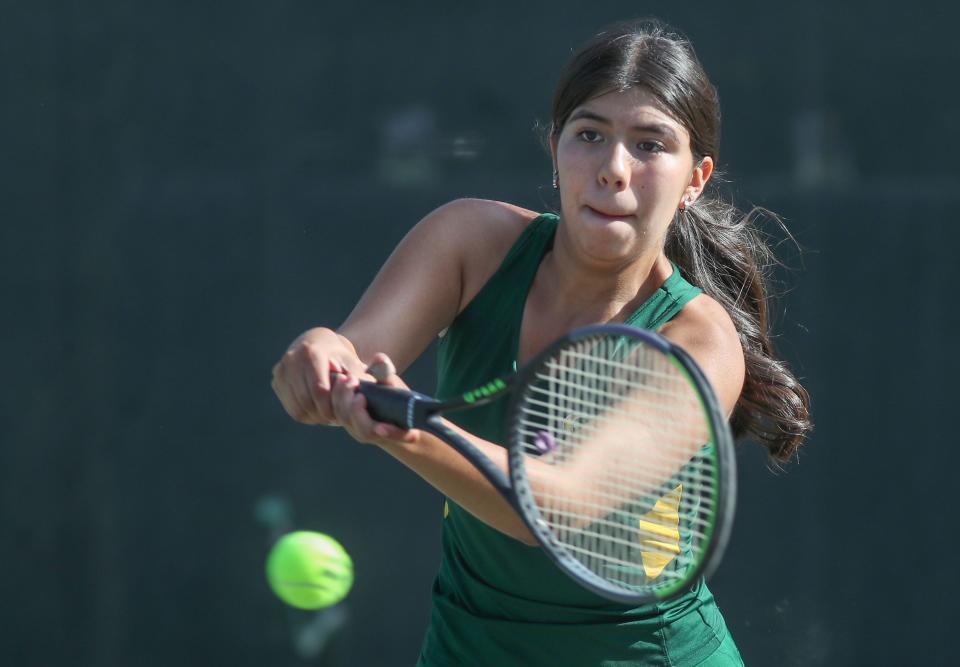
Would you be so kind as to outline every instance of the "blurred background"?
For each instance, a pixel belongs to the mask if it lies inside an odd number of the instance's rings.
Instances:
[[[665,19],[689,35],[721,94],[725,128],[720,159],[733,199],[779,211],[802,248],[780,245],[787,265],[775,309],[779,348],[811,390],[817,428],[795,465],[773,472],[756,444],[739,446],[740,507],[729,554],[711,585],[748,665],[948,665],[954,658],[956,517],[949,493],[960,456],[949,415],[956,405],[957,247],[960,193],[957,5],[945,2],[802,3],[621,1],[440,3],[300,2],[0,2],[0,267],[2,383],[0,390],[0,664],[13,666],[294,665],[413,665],[422,638],[439,550],[440,496],[396,462],[331,430],[299,426],[286,417],[269,388],[270,369],[291,340],[309,326],[341,322],[395,244],[420,217],[452,197],[487,197],[548,211],[553,205],[550,162],[539,138],[558,71],[573,49],[609,21],[648,14]],[[266,587],[263,561],[275,536],[292,528],[324,531],[338,538],[354,557],[358,581],[348,599],[330,612],[315,614],[285,608]],[[430,353],[406,375],[411,385],[430,391],[435,383]]]

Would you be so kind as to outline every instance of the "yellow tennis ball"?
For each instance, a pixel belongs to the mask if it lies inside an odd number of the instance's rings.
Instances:
[[[351,558],[339,542],[325,534],[308,531],[296,531],[282,536],[271,549],[266,562],[266,571],[268,583],[277,596],[289,605],[306,610],[318,609],[336,604],[346,596],[353,584],[353,566]]]

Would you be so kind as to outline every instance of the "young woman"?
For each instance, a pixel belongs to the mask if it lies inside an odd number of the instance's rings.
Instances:
[[[452,395],[516,368],[564,332],[589,323],[621,322],[658,331],[687,350],[707,373],[737,435],[749,435],[767,446],[774,460],[790,460],[809,428],[807,393],[771,351],[762,268],[769,253],[745,216],[723,203],[707,189],[718,157],[719,112],[717,96],[688,42],[656,22],[615,25],[581,48],[563,72],[554,97],[550,144],[561,213],[539,214],[502,202],[458,199],[427,215],[400,243],[346,322],[339,329],[313,328],[296,339],[275,367],[273,387],[287,412],[301,423],[341,425],[358,441],[375,444],[417,472],[445,495],[441,566],[434,588],[431,619],[418,664],[498,667],[504,665],[741,665],[740,656],[705,583],[667,603],[627,609],[602,599],[573,583],[544,556],[519,518],[481,475],[449,446],[426,434],[371,421],[356,385],[362,376],[403,387],[398,375],[440,334],[438,396]],[[485,453],[506,468],[502,439],[503,403],[498,402],[455,419]]]

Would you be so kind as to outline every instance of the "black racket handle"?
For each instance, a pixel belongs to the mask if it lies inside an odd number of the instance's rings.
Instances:
[[[360,382],[359,391],[366,397],[368,414],[375,420],[381,422],[389,423],[402,428],[413,428],[413,405],[417,398],[426,398],[411,391],[370,382]]]
[[[374,420],[394,425],[406,429],[421,427],[429,416],[434,413],[441,407],[441,403],[432,397],[414,391],[361,380],[359,384],[359,390],[367,399],[367,411]],[[330,376],[332,381],[341,374],[333,371]]]

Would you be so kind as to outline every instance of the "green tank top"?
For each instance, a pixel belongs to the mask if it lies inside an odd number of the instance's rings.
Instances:
[[[433,591],[431,618],[418,665],[498,667],[510,665],[561,667],[699,664],[728,640],[724,623],[703,581],[686,594],[666,603],[630,608],[605,600],[574,583],[536,547],[528,546],[488,526],[448,499],[443,505],[441,562]],[[439,346],[437,394],[441,397],[455,396],[490,379],[515,370],[524,303],[543,256],[550,250],[558,223],[556,215],[543,214],[531,222],[511,248],[499,268],[443,335]],[[684,281],[677,267],[660,288],[625,321],[639,328],[657,329],[702,291]],[[450,420],[472,433],[491,442],[505,443],[504,422],[507,399],[450,416]]]

